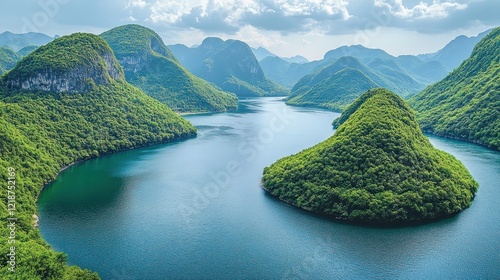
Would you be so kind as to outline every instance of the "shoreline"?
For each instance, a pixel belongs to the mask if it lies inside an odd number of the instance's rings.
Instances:
[[[44,183],[38,192],[35,198],[35,204],[36,212],[33,213],[34,223],[34,228],[37,228],[40,221],[40,217],[37,206],[40,194],[44,191],[47,186],[48,185],[58,179],[61,173],[74,165],[85,162],[89,160],[96,159],[103,156],[116,154],[122,152],[128,151],[141,148],[150,147],[156,145],[174,143],[178,141],[182,141],[191,139],[197,137],[197,133],[186,137],[175,139],[171,141],[163,142],[157,142],[139,146],[134,146],[129,148],[118,150],[113,152],[100,154],[97,156],[84,159],[80,159],[75,161],[60,168],[56,174],[54,178]]]

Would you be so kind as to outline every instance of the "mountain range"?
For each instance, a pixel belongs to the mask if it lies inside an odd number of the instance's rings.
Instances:
[[[317,71],[302,78],[295,84],[287,101],[288,105],[320,107],[336,111],[341,111],[363,93],[368,90],[373,88],[382,87],[396,92],[401,96],[406,98],[416,93],[424,88],[424,85],[418,82],[414,79],[395,62],[386,58],[373,58],[369,57],[364,59],[369,60],[368,64],[363,64],[356,58],[349,56],[341,56],[340,58],[332,57],[333,63]]]
[[[203,40],[200,46],[190,48],[184,45],[175,45],[169,46],[170,49],[180,62],[184,66],[194,74],[202,78],[215,84],[224,90],[235,93],[240,97],[273,96],[282,96],[288,94],[288,90],[272,81],[267,78],[262,70],[260,65],[249,46],[244,42],[237,40],[229,40],[223,41],[221,38],[209,37]]]

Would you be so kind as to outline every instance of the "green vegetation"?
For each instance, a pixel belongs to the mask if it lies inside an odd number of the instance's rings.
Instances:
[[[27,46],[21,49],[17,52],[21,57],[25,57],[26,56],[38,48],[39,46],[34,45],[31,45]]]
[[[285,96],[290,92],[285,88],[268,79],[265,75],[259,63],[255,57],[251,49],[246,43],[236,40],[230,40],[224,41],[218,38],[206,38],[199,47],[193,48],[188,48],[182,45],[176,45],[173,49],[183,65],[190,70],[194,74],[206,80],[215,84],[224,90],[235,93],[239,97],[276,96]]]
[[[103,83],[109,83],[114,77],[110,77],[110,68],[114,68],[115,76],[122,77],[124,73],[112,55],[113,53],[108,44],[97,36],[92,36],[86,33],[75,33],[70,36],[66,36],[59,38],[48,44],[41,47],[24,58],[22,63],[16,66],[9,74],[8,81],[26,81],[28,78],[33,77],[33,73],[48,73],[50,68],[50,75],[62,75],[71,72],[77,72],[83,76],[89,73],[96,77],[101,76],[93,81],[103,80]],[[64,49],[64,52],[60,52],[59,49]]]
[[[93,69],[98,73],[104,73],[109,70],[109,66],[99,63],[103,61],[114,63],[115,57],[92,57],[98,65],[88,65],[88,60],[83,58],[99,53],[108,55],[106,42],[97,36],[89,34],[73,34],[54,41],[35,51],[19,63],[16,68],[0,79],[0,180],[7,182],[10,167],[15,169],[16,227],[15,231],[16,265],[14,274],[8,271],[7,260],[11,245],[7,241],[10,231],[7,227],[0,228],[0,261],[4,264],[0,269],[1,279],[98,279],[97,274],[66,264],[66,255],[54,252],[42,238],[38,229],[33,225],[34,221],[33,215],[36,211],[35,201],[43,185],[55,178],[61,168],[78,161],[117,151],[190,137],[196,135],[196,129],[187,121],[183,119],[164,105],[124,81],[123,74],[116,79],[110,79],[107,84],[94,85],[86,92],[70,92],[30,91],[14,89],[10,86],[12,78],[17,78],[19,74],[16,69],[23,69],[22,75],[39,76],[40,72],[62,73],[51,78],[63,84],[67,76],[60,70],[73,71],[73,67],[80,70],[83,79],[89,80],[96,74],[87,68]],[[0,217],[4,222],[7,218],[7,192],[3,191],[0,196]],[[46,59],[56,53],[61,57],[68,58],[67,64],[61,65],[62,62],[56,59],[52,64]],[[82,44],[64,44],[76,40]],[[89,42],[95,49],[90,47],[82,42]],[[24,69],[32,69],[31,74]],[[27,81],[31,78],[23,76]],[[43,69],[40,64],[48,68]]]
[[[411,106],[418,111],[417,118],[424,131],[439,135],[478,143],[494,149],[500,149],[500,52],[500,28],[496,28],[476,45],[470,58],[466,60],[443,80],[430,86],[422,92],[414,97],[409,101]]]
[[[397,225],[422,222],[454,215],[471,204],[478,186],[464,166],[452,156],[433,147],[421,131],[411,109],[400,97],[385,89],[372,89],[364,94],[345,110],[339,121],[335,123],[339,127],[333,136],[318,145],[291,156],[279,160],[271,166],[264,168],[263,187],[273,195],[286,202],[313,212],[329,215],[337,219],[360,223],[376,225]]]
[[[370,89],[378,87],[379,86],[359,70],[351,68],[345,68],[309,88],[296,92],[285,102],[290,105],[319,107],[329,109],[335,111],[341,111],[345,109],[345,107],[351,103],[363,93]]]
[[[13,68],[20,59],[21,57],[17,54],[8,48],[0,47],[0,75]]]
[[[121,64],[124,68],[127,81],[141,89],[149,95],[179,112],[224,111],[237,108],[238,101],[236,96],[216,88],[207,82],[193,75],[180,64],[163,42],[159,35],[150,29],[139,25],[127,25],[118,27],[106,32],[101,35],[110,45]]]
[[[367,90],[378,87],[385,87],[394,90],[402,97],[407,97],[414,93],[417,89],[422,88],[422,85],[411,78],[394,61],[377,58],[373,59],[365,66],[355,58],[347,56],[339,59],[327,66],[313,73],[302,78],[295,84],[287,101],[288,105],[317,107],[329,109],[335,111],[341,111]]]

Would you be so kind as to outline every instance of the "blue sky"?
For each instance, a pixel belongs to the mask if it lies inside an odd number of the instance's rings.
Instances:
[[[285,56],[302,55],[310,59],[319,59],[329,50],[344,45],[362,44],[368,47],[383,49],[394,55],[427,53],[436,51],[457,36],[462,34],[470,36],[500,25],[500,0],[305,0],[200,0],[196,1],[160,0],[2,0],[0,12],[0,32],[7,31],[18,33],[33,31],[54,35],[64,35],[76,32],[89,32],[98,34],[119,25],[135,23],[147,26],[159,33],[167,44],[183,43],[189,46],[199,44],[206,36],[216,36],[226,39],[240,39],[255,47],[262,46],[279,55]]]

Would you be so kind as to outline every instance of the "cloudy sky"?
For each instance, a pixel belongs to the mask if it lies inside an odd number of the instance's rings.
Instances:
[[[168,0],[2,0],[0,12],[0,32],[7,31],[18,33],[34,31],[54,35],[64,35],[76,32],[89,32],[98,34],[118,25],[136,23],[150,27],[162,36],[166,44],[182,43],[189,46],[199,44],[206,36],[216,36],[225,39],[241,39],[253,47],[262,46],[281,56],[303,55],[309,59],[320,59],[329,50],[344,45],[361,44],[368,47],[383,49],[394,55],[435,52],[458,35],[474,36],[492,27],[500,26],[500,0],[309,0],[200,0],[196,1]]]

